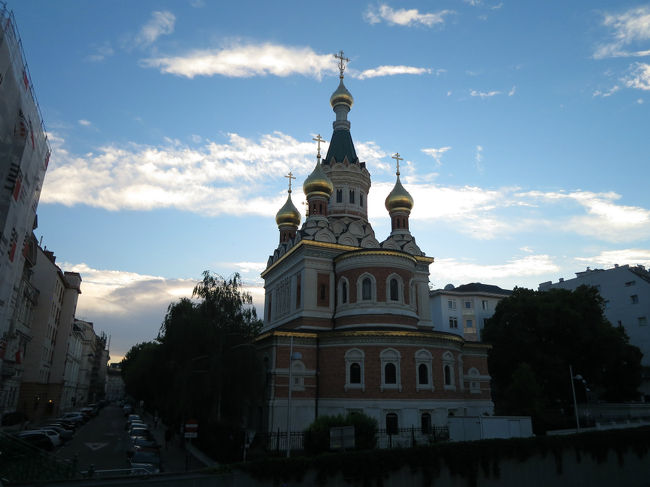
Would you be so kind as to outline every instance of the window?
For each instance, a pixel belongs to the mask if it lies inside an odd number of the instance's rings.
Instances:
[[[396,413],[388,413],[386,416],[386,434],[393,435],[398,433],[399,426],[398,421],[398,417]]]
[[[321,300],[325,300],[326,296],[326,288],[325,284],[321,284],[320,287],[320,298]]]
[[[301,274],[298,274],[296,280],[296,308],[299,308],[301,305]]]
[[[396,369],[395,364],[391,363],[387,363],[385,366],[384,370],[384,374],[385,384],[392,384],[396,385],[397,383]]]
[[[348,350],[345,354],[346,370],[346,379],[345,390],[356,389],[364,390],[364,352],[357,348]]]
[[[424,434],[430,434],[431,432],[431,417],[430,413],[426,412],[421,414],[421,432]]]
[[[397,389],[401,391],[400,370],[400,353],[394,349],[385,349],[380,354],[382,379],[381,386],[381,390],[390,389],[394,390]]]
[[[631,281],[629,281],[625,283],[625,286],[628,287],[635,285],[635,281],[633,280]]]
[[[420,364],[418,367],[418,384],[421,385],[427,385],[429,380],[428,373],[428,367],[424,364]]]
[[[450,317],[449,320],[449,328],[452,329],[457,329],[458,327],[458,321],[456,317]]]
[[[444,368],[444,378],[445,386],[449,386],[453,384],[452,383],[451,369],[450,365],[445,365]]]
[[[639,326],[646,326],[647,324],[647,320],[646,316],[641,316],[643,317],[638,317],[638,322]]]
[[[469,386],[470,390],[470,393],[477,394],[481,393],[479,378],[480,374],[478,370],[473,366],[468,372],[468,377],[470,382]]]
[[[304,382],[305,368],[304,364],[300,361],[292,361],[291,365],[292,371],[292,382],[291,387],[292,391],[300,391],[304,390]]]
[[[470,300],[466,300],[465,302],[464,300],[464,308],[467,309],[471,309],[472,307],[472,302]]]
[[[456,302],[457,301],[449,299],[451,300],[448,300],[448,309],[453,310],[457,309],[456,308]]]
[[[355,192],[354,190],[350,190],[349,195],[349,202],[352,204],[356,203],[355,202]]]
[[[444,353],[442,358],[443,362],[443,366],[444,388],[447,390],[455,390],[454,367],[454,355],[448,351]]]
[[[341,300],[343,304],[347,303],[347,295],[348,291],[347,288],[347,282],[345,281],[343,281],[341,287]]]
[[[342,189],[337,189],[336,192],[336,202],[338,203],[342,203]]]
[[[466,328],[473,328],[473,320],[469,319],[467,319],[466,322]]]
[[[486,300],[482,300],[482,309],[486,311],[488,310],[488,301]]]
[[[359,364],[360,363],[352,363],[350,366],[349,375],[350,373],[350,383],[353,384],[361,384],[361,368]]]
[[[372,284],[371,279],[367,277],[363,279],[362,284],[362,299],[365,300],[370,300],[372,297]]]
[[[397,279],[393,278],[390,281],[390,300],[393,301],[398,301],[399,299],[399,285]]]
[[[364,200],[363,193],[360,192],[359,195],[359,203],[362,208],[364,204]]]
[[[639,301],[638,296],[639,295],[632,295],[630,296],[631,304],[638,304]]]

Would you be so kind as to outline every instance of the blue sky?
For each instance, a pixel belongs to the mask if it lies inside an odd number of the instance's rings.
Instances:
[[[154,338],[169,303],[188,294],[205,269],[227,276],[238,270],[259,305],[263,296],[259,274],[279,240],[274,215],[286,198],[286,174],[290,169],[298,178],[293,200],[299,208],[304,198],[299,188],[315,164],[315,134],[330,139],[334,117],[328,102],[339,81],[334,53],[342,49],[350,59],[344,83],[356,99],[349,118],[358,156],[367,163],[373,180],[369,200],[370,217],[379,241],[389,234],[389,220],[382,203],[394,183],[393,152],[403,155],[402,180],[416,201],[410,225],[420,247],[437,261],[430,266],[432,287],[478,281],[507,287],[530,287],[592,267],[610,267],[614,264],[650,264],[650,217],[648,116],[650,103],[650,4],[622,1],[525,2],[508,0],[278,2],[136,1],[10,0],[53,151],[39,207],[39,227],[36,232],[64,270],[80,271],[83,280],[77,315],[111,336],[111,356],[118,358],[137,342]]]

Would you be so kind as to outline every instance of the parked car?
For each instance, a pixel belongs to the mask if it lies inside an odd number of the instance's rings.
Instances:
[[[136,437],[131,441],[131,447],[128,451],[132,453],[133,451],[140,450],[160,451],[160,446],[154,438]]]
[[[85,423],[86,420],[83,414],[79,412],[69,412],[60,417],[62,418],[60,419],[71,421],[78,425]]]
[[[131,439],[133,439],[137,437],[152,438],[152,436],[150,432],[147,428],[138,427],[134,427],[129,430],[128,434]]]
[[[126,403],[128,404],[124,404],[123,408],[124,416],[127,416],[132,413],[133,409],[133,408],[130,404]]]
[[[55,448],[56,447],[61,446],[63,442],[58,432],[53,429],[43,427],[40,428],[32,431],[42,431],[46,433],[52,442]]]
[[[15,437],[38,448],[46,451],[50,451],[54,450],[54,445],[51,439],[45,432],[41,431],[32,431],[28,430],[16,434]]]
[[[143,451],[135,451],[129,460],[131,468],[137,468],[144,469],[150,473],[158,473],[163,471],[161,459],[159,454],[155,452],[141,450]]]
[[[58,424],[46,424],[40,428],[47,429],[51,429],[57,432],[64,443],[72,439],[74,435],[72,430],[67,429]]]

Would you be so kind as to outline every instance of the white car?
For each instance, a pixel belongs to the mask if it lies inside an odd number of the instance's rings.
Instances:
[[[31,430],[25,431],[30,433],[34,432],[45,433],[48,437],[52,443],[52,444],[55,448],[61,445],[62,441],[60,436],[55,430],[49,429],[37,429],[35,430]]]

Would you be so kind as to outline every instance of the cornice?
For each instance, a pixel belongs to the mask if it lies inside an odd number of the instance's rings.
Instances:
[[[377,255],[398,257],[410,260],[414,263],[416,263],[416,257],[410,254],[397,250],[376,249],[356,250],[356,247],[354,251],[347,252],[336,257],[335,257],[334,261],[337,263],[342,260],[353,258],[361,256],[377,256]]]
[[[270,266],[265,269],[261,274],[262,279],[263,278],[291,255],[298,251],[300,248],[305,247],[325,248],[340,251],[352,251],[358,249],[359,247],[337,244],[335,243],[321,242],[310,240],[301,240]]]

